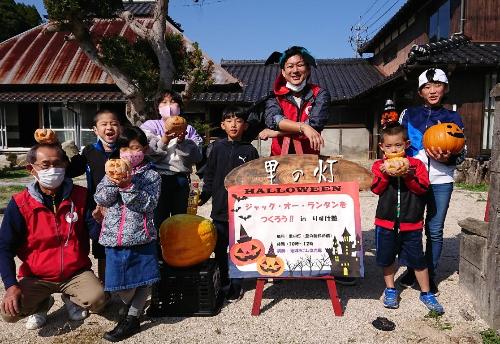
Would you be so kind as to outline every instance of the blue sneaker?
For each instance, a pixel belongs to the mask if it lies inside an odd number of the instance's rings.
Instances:
[[[437,299],[433,293],[430,292],[424,295],[420,294],[420,299],[429,310],[437,313],[440,315],[444,314],[444,310],[443,306],[439,303]]]
[[[384,307],[392,309],[397,309],[399,306],[399,295],[398,291],[394,288],[386,288],[384,291],[384,296],[383,301]]]

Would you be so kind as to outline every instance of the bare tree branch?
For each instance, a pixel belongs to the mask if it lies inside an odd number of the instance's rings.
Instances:
[[[124,11],[120,13],[119,17],[126,21],[132,31],[138,36],[144,39],[146,39],[151,35],[150,30],[143,25],[134,18],[133,14],[129,11]]]

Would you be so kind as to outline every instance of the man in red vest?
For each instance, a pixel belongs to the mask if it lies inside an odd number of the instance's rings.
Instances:
[[[283,53],[275,52],[267,59],[266,64],[278,62],[281,70],[274,84],[274,96],[267,100],[265,106],[265,121],[268,128],[263,130],[258,136],[262,139],[272,138],[271,155],[280,155],[282,149],[284,136],[292,136],[299,141],[304,154],[319,154],[320,148],[325,145],[320,133],[323,129],[329,117],[330,94],[318,85],[307,83],[311,73],[311,66],[316,67],[316,61],[304,47],[293,46]],[[294,145],[291,143],[289,153],[294,153]]]
[[[59,144],[36,144],[27,154],[28,169],[36,180],[23,191],[14,195],[7,206],[0,230],[0,272],[6,291],[0,307],[1,317],[7,322],[15,322],[24,317],[29,316],[26,325],[26,329],[38,329],[45,324],[48,312],[54,302],[52,293],[60,293],[68,311],[70,320],[82,320],[88,316],[88,310],[98,311],[105,305],[105,298],[103,287],[92,271],[89,256],[89,234],[85,226],[86,200],[86,189],[73,184],[71,179],[65,177],[67,159]],[[22,261],[18,274],[19,280],[16,275],[15,255]]]

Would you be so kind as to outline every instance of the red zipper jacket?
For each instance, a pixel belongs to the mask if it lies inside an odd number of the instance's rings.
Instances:
[[[87,190],[82,187],[65,183],[65,187],[71,187],[69,197],[64,197],[56,210],[55,214],[38,200],[33,188],[28,188],[12,197],[26,225],[24,237],[16,252],[22,263],[19,269],[18,277],[36,277],[47,281],[60,282],[65,281],[79,272],[91,268],[91,263],[89,257],[89,239],[88,232],[85,226],[85,207]],[[73,203],[73,211],[77,214],[78,218],[76,222],[69,223],[66,219],[72,208]]]
[[[403,231],[420,230],[423,228],[423,219],[425,208],[425,195],[427,192],[430,184],[427,170],[424,164],[419,160],[411,157],[407,157],[410,163],[409,172],[405,176],[399,177],[391,177],[381,172],[380,167],[384,161],[380,160],[375,161],[372,167],[374,178],[371,187],[372,192],[379,195],[379,199],[376,211],[375,225],[377,225],[390,230],[394,229],[396,223],[399,223],[399,230]],[[400,193],[400,213],[397,217],[398,193],[398,188]]]
[[[279,130],[278,125],[279,121],[285,118],[293,121],[305,123],[310,125],[319,132],[323,131],[324,126],[328,120],[329,113],[328,109],[330,100],[330,96],[326,90],[314,84],[307,84],[301,97],[302,101],[299,108],[294,100],[291,92],[286,86],[286,81],[281,73],[275,81],[273,91],[276,96],[266,101],[266,107],[265,114],[267,126],[275,130]],[[319,154],[319,151],[313,150],[310,145],[309,139],[303,135],[299,135],[295,137],[300,141],[304,154]],[[283,137],[278,137],[272,139],[271,152],[271,156],[280,155],[283,142]],[[293,144],[290,144],[290,149],[289,153],[294,153],[294,149]]]

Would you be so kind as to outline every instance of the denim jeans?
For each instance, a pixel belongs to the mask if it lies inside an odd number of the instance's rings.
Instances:
[[[436,268],[437,268],[439,259],[441,255],[443,244],[443,234],[444,224],[453,189],[453,183],[447,183],[443,184],[431,184],[427,197],[427,210],[425,223],[426,243],[426,258],[430,276],[433,277]]]

